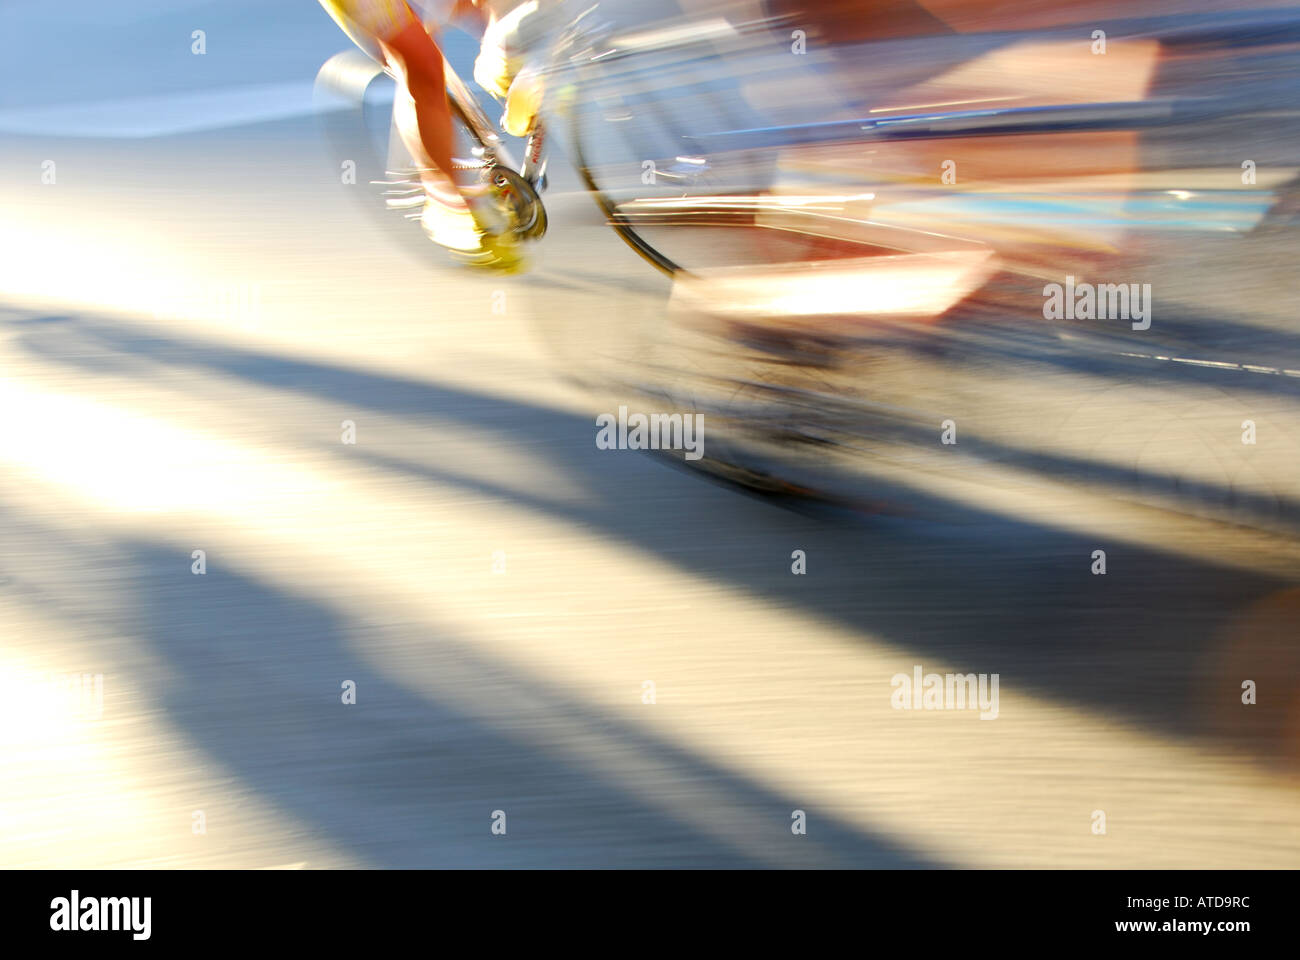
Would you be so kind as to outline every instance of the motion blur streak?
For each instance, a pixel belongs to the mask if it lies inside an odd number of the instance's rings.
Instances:
[[[21,470],[4,483],[5,502],[108,529],[127,523],[132,536],[169,540],[181,514],[195,542],[222,543],[222,562],[353,617],[393,619],[406,625],[407,638],[357,644],[350,650],[379,675],[433,701],[449,702],[487,723],[509,729],[532,710],[526,691],[534,687],[559,691],[579,708],[626,720],[778,792],[796,791],[846,823],[908,839],[909,845],[949,862],[995,866],[1034,863],[1094,865],[1231,864],[1247,850],[1254,863],[1285,866],[1297,851],[1271,843],[1254,850],[1254,823],[1300,825],[1291,790],[1224,756],[1162,744],[1124,725],[1097,719],[1023,693],[1007,695],[997,739],[952,722],[927,726],[890,709],[887,679],[902,652],[736,591],[700,584],[672,569],[521,511],[464,503],[438,520],[437,498],[412,492],[395,507],[390,483],[309,448],[261,453],[234,444],[201,442],[201,424],[178,425],[191,439],[181,448],[142,418],[109,409],[81,411],[65,397],[11,390],[3,397],[10,409],[31,410],[31,429],[10,437],[3,457]],[[599,733],[561,722],[547,740],[626,788],[705,829],[762,855],[761,816],[744,817],[744,803],[706,788],[703,794],[629,760]],[[1118,769],[1143,771],[1143,782],[1111,789],[1107,809],[1149,824],[1142,843],[1096,848],[1086,831],[1071,830],[1076,782]],[[481,563],[466,563],[460,544],[481,537],[550,546],[512,550],[510,590]],[[113,471],[68,472],[65,449],[95,450],[107,433],[114,438],[115,456],[143,486]],[[606,616],[587,616],[589,596],[616,596],[625,577],[677,602],[615,606]],[[647,668],[676,683],[648,719],[625,691]],[[1016,833],[1007,837],[1005,798],[1026,757],[1037,757],[1034,783],[1014,788],[1034,816],[1017,815]],[[707,661],[693,663],[699,632],[713,623],[703,610],[730,611]],[[765,706],[781,702],[817,704],[817,723],[791,734],[790,717]],[[473,664],[488,652],[519,676],[504,686]],[[847,757],[890,772],[887,780],[872,784],[845,773]],[[961,755],[965,766],[937,779],[928,758]],[[122,512],[144,508],[174,515],[128,522]],[[1177,793],[1149,795],[1147,785],[1167,780],[1180,783]],[[75,762],[92,771],[106,761],[90,750]],[[449,629],[459,642],[411,642]],[[5,806],[38,820],[46,815],[37,796],[34,808]],[[664,663],[692,664],[678,679],[664,672]],[[276,463],[288,458],[311,465],[311,482],[302,470]],[[171,496],[160,496],[149,480],[165,476]],[[44,737],[67,738],[65,729],[36,727]],[[610,614],[616,618],[621,643],[610,645]],[[733,697],[737,676],[744,677],[745,700]],[[44,849],[50,863],[72,851]],[[496,470],[490,466],[476,482],[489,485]],[[146,416],[159,416],[167,405],[149,405]],[[171,545],[180,558],[188,544]]]
[[[1160,29],[1192,30],[1188,4],[882,4],[879,11],[795,2],[600,6],[641,52],[598,64],[575,97],[602,209],[559,154],[548,169],[550,227],[530,275],[507,279],[458,269],[340,173],[301,86],[347,42],[314,3],[142,1],[124,12],[81,1],[8,3],[0,52],[0,532],[0,866],[410,867],[921,866],[1292,867],[1300,862],[1300,653],[1294,639],[1300,607],[1300,340],[1295,339],[1295,56],[1288,36],[1247,57],[1223,30],[1173,45],[1127,19],[1180,14]],[[1177,128],[965,135],[965,124],[1020,123],[1019,109],[1122,101],[1139,112],[1240,82],[1275,117],[1247,128],[1228,115]],[[596,448],[596,416],[621,407],[702,411],[715,484],[649,455]],[[1066,280],[1153,284],[1153,325],[1046,319],[1043,287]],[[999,716],[893,709],[891,677],[913,672],[999,675]],[[50,676],[103,675],[103,710],[86,717],[49,698]],[[690,269],[664,277],[616,240],[608,221],[634,225]],[[807,13],[808,53],[792,53],[791,22],[732,27]],[[1088,53],[1092,19],[1112,27],[1109,53]],[[957,124],[963,136],[902,137],[925,123]],[[66,49],[31,44],[71,18]],[[452,37],[447,54],[462,67],[474,46]],[[208,30],[208,54],[189,53],[193,29]],[[509,814],[507,837],[488,830],[495,809]],[[808,813],[808,836],[790,834],[794,810]]]

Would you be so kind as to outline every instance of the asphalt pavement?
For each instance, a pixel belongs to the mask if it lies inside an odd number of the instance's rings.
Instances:
[[[314,3],[65,3],[32,2],[6,3],[0,51],[0,681],[5,775],[0,783],[0,865],[258,867],[943,867],[1295,867],[1300,859],[1296,540],[1048,483],[1007,466],[1004,487],[894,468],[890,478],[946,511],[797,511],[715,484],[649,455],[596,448],[594,419],[618,399],[574,382],[574,357],[599,355],[621,330],[667,317],[673,285],[621,246],[557,156],[549,200],[553,225],[528,275],[477,276],[399,242],[342,180],[310,110],[312,76],[345,41]],[[997,715],[896,708],[894,677],[922,673],[998,675]],[[1242,705],[1242,682],[1255,681],[1258,703]],[[1044,397],[1078,384],[1039,382]]]

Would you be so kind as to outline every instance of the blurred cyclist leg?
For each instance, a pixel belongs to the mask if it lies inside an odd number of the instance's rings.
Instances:
[[[500,125],[509,135],[523,137],[532,131],[540,110],[543,92],[543,76],[541,71],[525,66],[530,54],[543,46],[548,38],[568,21],[565,0],[528,0],[517,5],[502,17],[490,12],[474,68],[474,77],[477,83],[505,105]]]
[[[410,99],[408,104],[394,104],[398,130],[407,149],[418,164],[427,199],[422,222],[433,241],[464,254],[470,263],[508,270],[518,268],[522,261],[517,242],[506,232],[504,219],[488,188],[477,176],[460,173],[453,168],[452,155],[454,132],[446,88],[442,53],[418,16],[404,0],[321,0],[323,6],[353,39],[373,56],[378,52],[393,71]]]

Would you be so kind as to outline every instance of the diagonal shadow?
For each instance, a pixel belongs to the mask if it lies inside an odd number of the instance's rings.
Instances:
[[[590,420],[500,397],[178,338],[152,336],[80,318],[31,325],[21,342],[45,359],[145,378],[172,367],[192,368],[325,401],[429,423],[444,419],[482,431],[503,445],[522,445],[585,492],[577,503],[519,490],[406,458],[365,450],[362,454],[378,469],[473,490],[600,532],[707,580],[726,583],[901,647],[899,670],[934,657],[975,672],[1000,672],[1005,683],[1098,713],[1139,722],[1172,737],[1223,742],[1262,763],[1289,759],[1297,749],[1286,706],[1300,675],[1297,651],[1288,636],[1271,633],[1238,650],[1225,639],[1251,607],[1295,582],[1220,564],[1210,543],[1201,557],[1169,554],[1157,546],[1099,543],[1096,538],[999,516],[900,487],[882,487],[871,492],[958,522],[944,525],[906,517],[799,516],[697,484],[635,454],[615,455],[594,448]],[[1269,722],[1244,724],[1222,707],[1237,702],[1241,677],[1263,677],[1277,699],[1255,713]],[[790,551],[807,550],[816,575],[791,577]],[[1091,553],[1102,545],[1110,557],[1107,577],[1090,575]]]
[[[500,662],[486,660],[449,633],[411,635],[399,627],[345,619],[318,602],[279,590],[234,569],[215,554],[205,576],[191,576],[185,554],[161,543],[127,538],[90,544],[0,508],[0,522],[29,552],[6,557],[11,588],[76,622],[97,670],[111,676],[130,668],[175,725],[206,755],[301,827],[372,868],[533,868],[745,868],[786,862],[777,845],[790,837],[790,810],[803,808],[815,825],[815,847],[840,867],[936,867],[933,861],[883,837],[871,835],[795,798],[780,796],[707,760],[575,700],[535,677],[516,673]],[[714,813],[740,820],[747,811],[772,846],[746,851],[633,791],[564,732],[576,724],[673,792],[672,784],[707,785],[710,795],[734,806]],[[439,664],[439,686],[458,685],[502,720],[490,725],[458,708],[453,697],[396,684],[356,654],[387,633],[412,654]],[[64,559],[70,556],[110,575],[112,605],[102,606],[63,577]],[[489,829],[493,810],[506,811],[508,835],[495,837]],[[356,682],[357,704],[341,704],[341,681]],[[122,648],[121,636],[142,640],[146,659]],[[156,675],[140,677],[141,663],[162,663]]]

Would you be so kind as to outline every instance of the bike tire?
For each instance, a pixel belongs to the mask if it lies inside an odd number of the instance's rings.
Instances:
[[[637,158],[651,157],[674,140],[681,142],[686,131],[674,113],[669,97],[689,97],[692,102],[706,104],[711,116],[723,129],[753,126],[755,122],[727,84],[731,82],[719,58],[694,56],[667,61],[667,68],[677,71],[677,82],[670,87],[655,86],[647,87],[637,81],[664,61],[651,59],[646,65],[630,70],[621,65],[622,75],[614,80],[598,75],[607,65],[597,62],[588,64],[573,75],[568,107],[572,160],[580,179],[609,224],[624,243],[657,270],[670,278],[693,272],[621,212],[609,184],[602,183],[596,156],[601,137],[593,124],[599,122],[603,104],[610,101],[623,103],[626,96],[638,113],[638,123],[629,125],[615,138]],[[741,177],[750,177],[749,167],[759,166],[758,180],[767,176],[768,157],[756,164],[753,154],[746,154],[740,166],[746,168]],[[742,192],[754,184],[739,187]],[[652,129],[658,136],[646,135]]]
[[[573,160],[575,168],[584,186],[609,225],[624,243],[654,268],[671,278],[686,272],[682,266],[651,243],[617,210],[617,206],[596,180],[588,160],[580,122],[574,122],[572,142]]]

